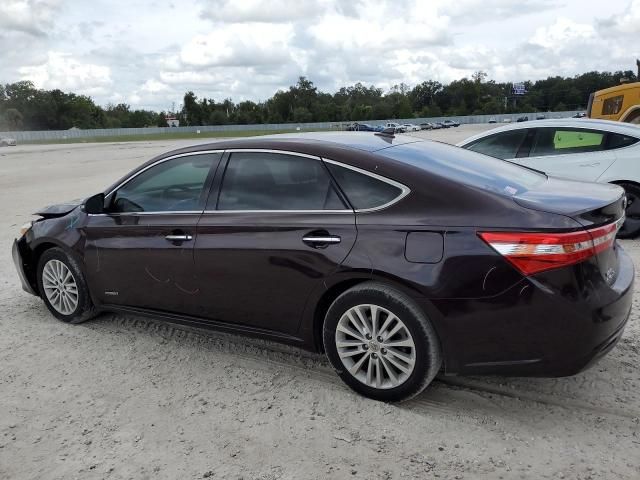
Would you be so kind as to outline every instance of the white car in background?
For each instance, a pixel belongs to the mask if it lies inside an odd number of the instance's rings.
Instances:
[[[17,143],[16,139],[12,138],[4,137],[0,137],[0,147],[12,146],[16,146],[18,144]]]
[[[421,129],[421,127],[419,125],[411,124],[407,123],[407,124],[400,125],[408,132],[411,131],[420,131]]]
[[[471,137],[457,144],[460,147],[542,171],[553,176],[569,178],[578,180],[618,184],[625,189],[627,196],[626,222],[617,235],[621,238],[635,237],[640,231],[640,126],[627,123],[598,120],[569,118],[565,119],[532,121],[502,126]]]

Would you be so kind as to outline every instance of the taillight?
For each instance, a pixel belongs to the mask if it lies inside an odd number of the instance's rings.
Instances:
[[[576,264],[609,248],[613,245],[620,222],[607,225],[588,230],[566,233],[497,232],[481,232],[477,234],[495,250],[502,255],[521,272],[526,275],[531,275],[543,271]]]

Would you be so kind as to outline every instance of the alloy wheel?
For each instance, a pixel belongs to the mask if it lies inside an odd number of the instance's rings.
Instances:
[[[349,308],[341,317],[336,328],[335,339],[338,354],[343,364],[352,376],[367,386],[378,389],[388,389],[400,386],[410,377],[415,367],[416,349],[414,341],[406,325],[392,312],[380,306],[369,304],[363,304]]]
[[[44,266],[42,272],[42,283],[45,294],[52,307],[58,312],[63,315],[70,315],[75,311],[78,305],[79,296],[77,283],[70,269],[62,261],[55,259],[50,259]]]

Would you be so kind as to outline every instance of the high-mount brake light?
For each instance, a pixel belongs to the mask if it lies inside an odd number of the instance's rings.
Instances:
[[[481,232],[477,234],[495,250],[502,255],[524,275],[530,275],[544,271],[576,264],[589,258],[609,248],[614,244],[616,234],[625,219],[623,218],[614,223],[592,229],[566,233],[522,232]]]

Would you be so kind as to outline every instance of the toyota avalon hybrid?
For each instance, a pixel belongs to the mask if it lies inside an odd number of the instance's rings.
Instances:
[[[104,190],[82,201],[51,206],[36,213],[40,218],[24,226],[12,252],[24,290],[40,297],[54,316],[68,323],[82,322],[102,311],[138,312],[173,322],[264,337],[326,354],[338,374],[354,391],[385,402],[407,399],[422,391],[437,374],[574,375],[610,350],[620,337],[631,310],[634,272],[632,262],[614,238],[624,218],[625,196],[620,186],[557,179],[523,167],[452,146],[389,134],[340,132],[228,140],[185,148],[155,157]]]

